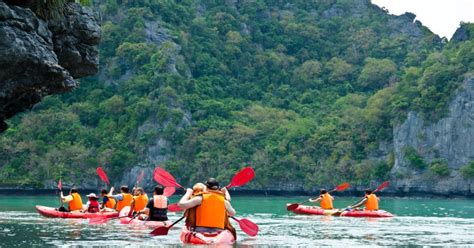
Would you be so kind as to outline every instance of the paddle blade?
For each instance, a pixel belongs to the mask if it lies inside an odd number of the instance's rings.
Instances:
[[[373,192],[378,191],[379,191],[389,186],[389,181],[386,181],[384,182]]]
[[[184,210],[180,207],[179,206],[177,203],[175,203],[168,206],[168,211],[171,212],[179,212]]]
[[[243,185],[245,184],[254,178],[255,174],[254,170],[250,167],[245,167],[236,174],[232,179],[230,184],[225,187],[227,188],[234,187],[238,187]]]
[[[151,232],[149,233],[154,236],[158,236],[167,235],[169,230],[169,229],[170,228],[161,226],[156,228]]]
[[[144,170],[142,169],[140,173],[137,177],[137,183],[138,183],[143,179],[144,175]]]
[[[238,222],[241,229],[244,232],[250,236],[256,236],[258,233],[259,229],[258,225],[251,221],[247,219],[239,219],[232,217],[232,218]]]
[[[341,184],[336,187],[333,191],[341,191],[345,190],[350,187],[350,184],[346,182],[345,182]]]
[[[106,174],[102,168],[103,167],[99,167],[97,168],[97,172],[98,176],[102,179],[101,180],[108,184],[110,184],[109,180]]]
[[[288,211],[292,211],[296,209],[297,209],[300,204],[296,203],[294,203],[289,205],[288,204],[287,209]]]
[[[175,187],[165,187],[163,195],[167,197],[168,197],[172,196],[175,192],[176,191]]]
[[[61,177],[58,182],[57,188],[61,191],[62,189],[62,182]]]
[[[158,167],[156,167],[154,171],[154,179],[160,184],[166,187],[176,187],[185,188],[178,184],[173,176],[168,172],[162,168]]]

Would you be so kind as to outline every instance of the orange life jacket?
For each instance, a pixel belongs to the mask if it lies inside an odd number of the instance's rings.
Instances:
[[[169,207],[168,206],[168,200],[166,196],[160,195],[154,195],[153,198],[153,203],[154,208],[161,208],[161,209]]]
[[[133,199],[133,196],[131,194],[127,193],[122,193],[123,199],[123,200],[117,202],[116,206],[116,210],[120,212],[125,206],[130,206]]]
[[[112,209],[115,208],[116,200],[112,198],[108,197],[107,199],[108,199],[106,203],[105,202],[105,207],[108,208]]]
[[[366,196],[367,200],[365,203],[365,210],[377,210],[379,209],[378,204],[378,199],[376,195],[375,194],[371,194]]]
[[[333,202],[332,198],[329,193],[325,193],[320,196],[321,198],[320,205],[322,209],[333,209]]]
[[[225,199],[223,195],[215,192],[207,192],[202,194],[202,201],[201,205],[196,208],[196,226],[201,227],[217,228],[224,229],[226,220],[226,216]]]
[[[77,193],[72,193],[73,200],[68,203],[69,207],[69,211],[71,211],[82,210],[83,208],[82,200],[79,194]]]
[[[134,212],[137,212],[142,210],[145,209],[146,206],[148,202],[148,196],[145,194],[137,196],[135,196],[133,197],[134,201]]]

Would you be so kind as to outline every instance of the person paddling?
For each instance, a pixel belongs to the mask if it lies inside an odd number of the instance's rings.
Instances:
[[[133,199],[133,196],[129,193],[129,189],[128,186],[124,185],[119,189],[121,189],[121,193],[116,195],[113,195],[114,187],[111,187],[111,189],[108,197],[116,200],[117,202],[115,209],[119,212],[126,206],[130,206]]]
[[[187,216],[192,221],[187,221],[191,230],[199,232],[208,232],[210,233],[219,232],[225,229],[230,229],[234,230],[233,234],[235,235],[235,229],[230,224],[228,220],[228,216],[232,216],[236,213],[229,201],[225,199],[225,195],[228,194],[226,187],[219,191],[219,183],[213,178],[209,178],[205,184],[206,186],[206,190],[193,196],[193,189],[187,189],[185,194],[177,204],[183,209],[187,210],[195,207],[194,216]]]
[[[326,189],[322,189],[321,188],[319,197],[315,199],[314,198],[310,198],[309,201],[313,203],[321,202],[320,203],[320,207],[323,209],[329,210],[333,209],[333,201],[334,199],[329,193]]]
[[[91,193],[87,195],[88,199],[88,202],[86,203],[85,212],[94,213],[100,212],[99,211],[99,203],[98,198],[95,193]]]
[[[163,195],[164,190],[163,186],[159,185],[157,185],[154,189],[152,199],[149,200],[147,205],[145,209],[140,211],[139,213],[144,213],[147,217],[148,215],[148,220],[153,221],[166,221],[168,220],[167,213],[168,203],[168,199],[167,197]],[[140,219],[145,219],[145,218],[141,216]]]
[[[70,195],[66,196],[64,196],[62,190],[61,193],[60,193],[62,201],[68,203],[68,210],[71,212],[80,212],[83,210],[83,206],[81,197],[79,193],[78,194],[78,189],[74,187],[75,188],[72,188],[70,192],[71,192]]]
[[[109,193],[106,189],[102,189],[101,191],[102,201],[100,208],[102,212],[111,212],[115,211],[115,209],[116,201],[112,198],[110,198],[108,193]]]
[[[379,199],[371,189],[366,189],[365,191],[365,195],[363,199],[357,203],[346,208],[351,209],[357,208],[363,205],[365,205],[365,210],[371,211],[375,211],[379,209],[378,205],[379,203]]]
[[[148,197],[143,188],[139,187],[136,187],[134,191],[134,195],[132,201],[130,205],[131,206],[130,209],[129,216],[130,216],[135,213],[139,213],[141,211],[145,209],[148,203]]]

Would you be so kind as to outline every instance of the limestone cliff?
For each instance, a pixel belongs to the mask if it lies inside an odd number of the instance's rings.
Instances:
[[[393,136],[395,160],[395,164],[392,170],[393,190],[400,192],[425,193],[446,195],[451,194],[472,195],[474,191],[474,186],[460,175],[459,169],[463,166],[474,160],[474,74],[466,75],[463,85],[449,105],[448,115],[435,123],[426,123],[416,112],[410,112],[404,123],[394,128]],[[435,161],[444,161],[449,169],[449,174],[439,176],[428,168]],[[420,162],[425,164],[425,168],[413,168],[407,156],[407,151],[412,147],[421,158]]]
[[[4,120],[9,118],[20,112],[30,108],[41,100],[44,96],[69,91],[79,84],[73,79],[95,74],[98,70],[98,50],[96,46],[100,40],[100,28],[93,11],[74,3],[69,4],[64,16],[49,20],[44,20],[35,15],[30,9],[18,6],[8,5],[2,1],[0,5],[0,132],[5,130],[7,126]]]

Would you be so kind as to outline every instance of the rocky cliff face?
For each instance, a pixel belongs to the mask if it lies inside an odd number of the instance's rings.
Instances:
[[[46,21],[36,16],[30,9],[17,6],[12,6],[0,1],[0,132],[5,130],[7,126],[4,120],[9,118],[20,112],[29,108],[40,101],[44,96],[69,91],[79,84],[73,79],[95,74],[98,70],[98,50],[96,46],[100,40],[100,28],[93,12],[89,9],[73,3],[70,4],[65,16],[58,19]]]
[[[392,189],[401,192],[438,194],[447,195],[452,193],[459,194],[470,195],[474,194],[474,185],[464,179],[459,173],[459,169],[463,166],[474,160],[474,75],[471,74],[466,76],[463,86],[459,90],[454,100],[449,104],[449,112],[447,116],[435,123],[425,123],[419,114],[413,112],[409,113],[408,117],[404,123],[394,128],[394,144],[395,164],[392,169],[393,185]],[[434,161],[445,161],[449,169],[449,175],[440,176],[430,171],[429,167],[418,169],[412,167],[406,153],[407,149],[413,148],[423,160],[426,165],[430,165]]]

